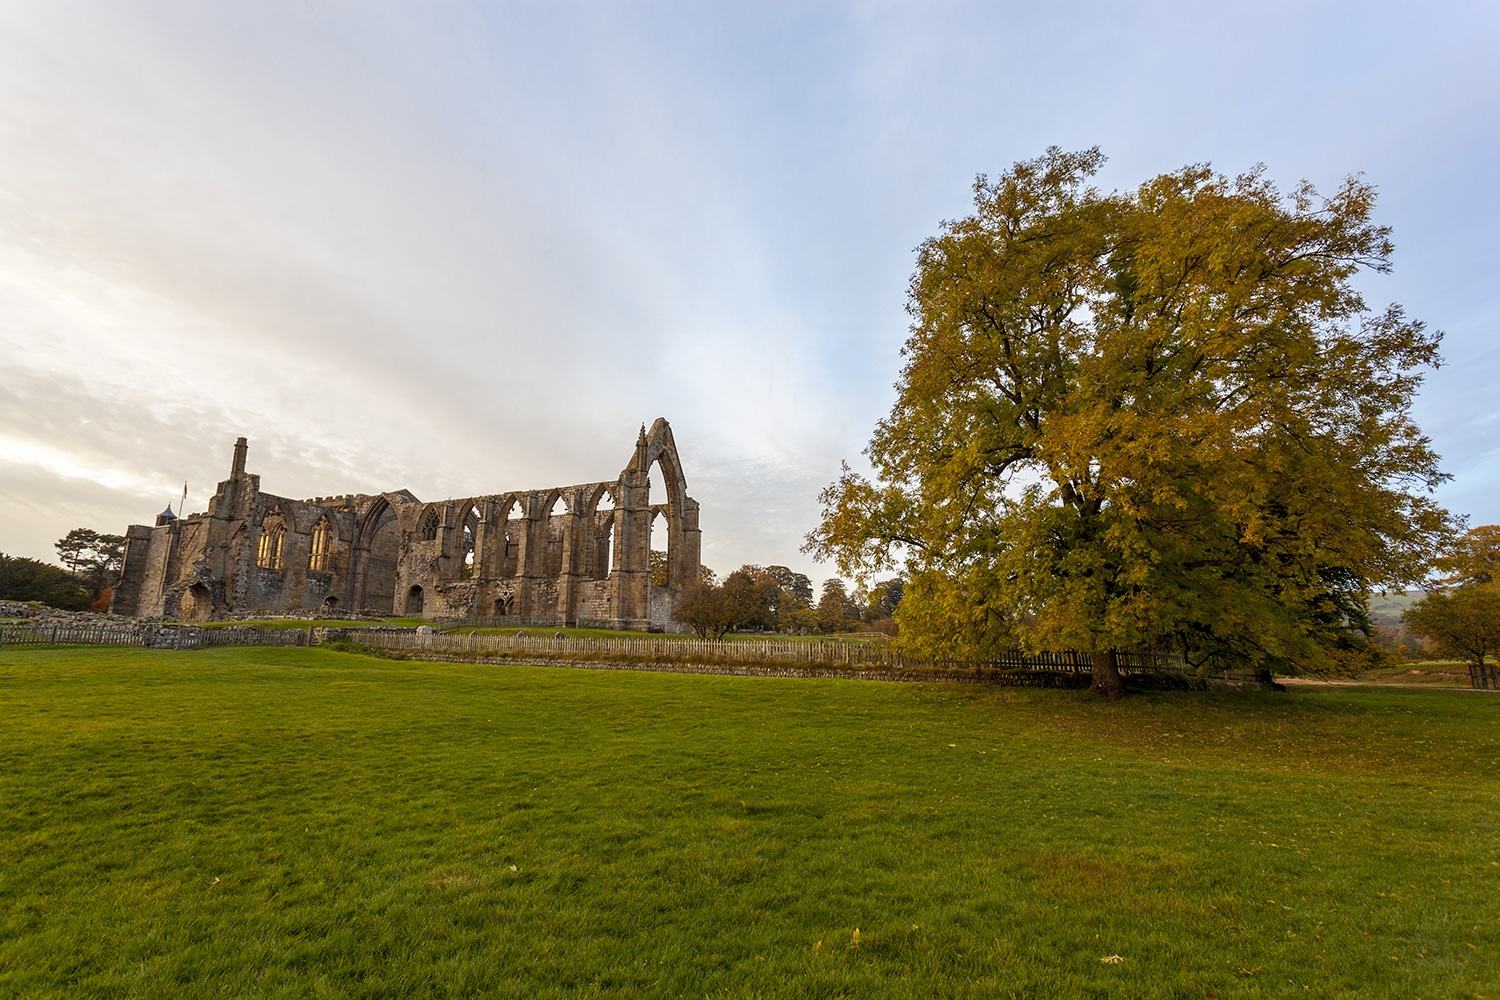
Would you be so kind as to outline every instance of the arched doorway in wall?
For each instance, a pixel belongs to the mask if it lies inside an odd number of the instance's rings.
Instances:
[[[357,528],[354,552],[352,607],[387,614],[394,612],[397,562],[399,558],[400,528],[396,513],[382,496],[375,501],[362,518]]]
[[[202,584],[195,584],[182,594],[179,604],[179,620],[188,621],[198,621],[210,619],[212,612],[212,597],[208,588]]]
[[[339,599],[335,596],[329,596],[322,602],[322,607],[325,612],[331,612],[336,611],[339,606]]]
[[[417,617],[422,615],[424,606],[424,592],[422,586],[414,585],[407,590],[404,610],[404,614],[409,617]]]

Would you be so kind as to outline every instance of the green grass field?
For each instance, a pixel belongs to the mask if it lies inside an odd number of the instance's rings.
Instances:
[[[1356,688],[1138,695],[1114,705],[1066,692],[395,662],[318,649],[225,648],[173,653],[124,648],[0,650],[0,996],[993,997],[1500,997],[1500,697],[1459,691]]]
[[[394,627],[414,627],[430,623],[426,619],[393,617],[377,622],[358,620],[311,619],[283,618],[186,622],[180,624],[196,627],[209,628],[252,627],[266,630],[305,629],[310,627],[327,628],[352,628],[377,626]]]

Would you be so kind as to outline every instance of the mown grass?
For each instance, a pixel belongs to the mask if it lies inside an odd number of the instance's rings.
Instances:
[[[393,617],[379,621],[355,620],[276,618],[240,620],[193,621],[180,623],[185,626],[208,628],[252,627],[265,630],[304,629],[311,627],[341,628],[374,627],[414,627],[430,623],[422,618]]]
[[[1089,703],[1068,692],[608,672],[381,660],[321,649],[222,648],[189,652],[0,648],[0,996],[260,995],[577,997],[1069,997],[1500,996],[1500,698],[1465,692],[1352,688],[1138,695],[1118,704]]]

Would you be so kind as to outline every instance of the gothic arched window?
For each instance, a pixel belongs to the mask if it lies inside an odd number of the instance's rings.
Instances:
[[[285,519],[279,507],[273,507],[263,519],[257,554],[257,565],[270,569],[283,569],[283,552],[285,537]]]
[[[333,531],[326,516],[319,519],[312,532],[310,542],[309,569],[315,571],[326,571],[330,569],[333,543]]]

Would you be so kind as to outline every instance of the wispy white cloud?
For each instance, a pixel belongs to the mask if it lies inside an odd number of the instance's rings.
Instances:
[[[1304,4],[1205,11],[1177,4],[1010,9],[980,4],[763,5],[693,9],[673,5],[203,4],[61,0],[7,5],[0,24],[0,549],[49,556],[51,540],[81,522],[112,531],[151,517],[188,477],[197,506],[226,469],[232,438],[245,433],[267,488],[297,495],[402,487],[434,498],[603,478],[625,464],[639,423],[670,418],[704,514],[706,560],[721,571],[750,560],[816,570],[796,551],[816,517],[816,493],[861,446],[891,400],[906,320],[900,308],[915,245],[943,219],[966,212],[970,180],[1053,144],[1105,146],[1111,185],[1204,159],[1233,172],[1261,160],[1288,184],[1304,174],[1327,186],[1354,169],[1376,180],[1402,249],[1396,278],[1375,282],[1372,301],[1396,298],[1449,333],[1450,366],[1433,377],[1422,415],[1458,477],[1447,495],[1481,521],[1500,520],[1488,400],[1500,360],[1489,345],[1500,294],[1487,253],[1498,196],[1472,181],[1493,163],[1496,14],[1481,8]]]

